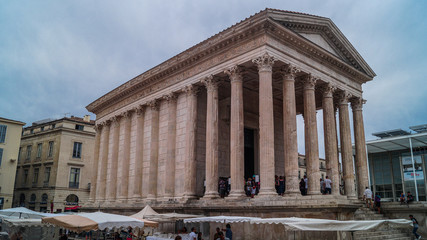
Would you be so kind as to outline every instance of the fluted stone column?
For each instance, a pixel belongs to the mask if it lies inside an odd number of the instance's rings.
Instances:
[[[214,198],[218,197],[218,131],[218,80],[211,75],[203,79],[203,84],[204,83],[207,89],[207,104],[206,127],[206,188],[204,198]]]
[[[286,191],[285,194],[295,194],[300,193],[299,188],[299,184],[298,173],[299,169],[298,162],[298,150],[297,133],[296,110],[295,83],[295,79],[296,75],[299,71],[298,69],[290,65],[289,65],[282,69],[283,83],[283,120],[284,142],[284,152],[285,174]]]
[[[93,127],[96,133],[95,140],[95,144],[93,164],[91,180],[91,187],[90,191],[89,202],[91,202],[95,201],[96,196],[97,180],[98,170],[100,159],[101,154],[100,153],[100,142],[102,126],[101,124],[97,124]]]
[[[224,72],[229,76],[231,83],[231,105],[230,128],[230,162],[231,184],[231,188],[229,197],[236,198],[245,196],[244,189],[244,124],[243,91],[243,79],[240,68],[237,65]]]
[[[316,79],[310,75],[305,76],[304,85],[303,95],[304,101],[304,113],[305,135],[305,149],[307,169],[308,185],[308,195],[316,195],[320,194],[320,167],[319,162],[318,139],[316,113],[315,90]]]
[[[120,115],[122,116],[120,125],[123,126],[123,144],[119,144],[119,163],[121,166],[121,172],[117,178],[117,195],[119,199],[123,201],[127,200],[128,195],[129,179],[129,175],[130,153],[130,144],[131,122],[132,112],[128,111]]]
[[[184,91],[186,92],[187,96],[187,112],[186,135],[186,161],[185,165],[186,169],[185,178],[185,189],[184,198],[187,199],[196,198],[196,166],[197,168],[196,159],[196,142],[197,120],[197,102],[198,86],[191,85],[186,87]]]
[[[356,196],[355,193],[353,159],[352,153],[351,134],[350,123],[349,118],[348,103],[350,95],[344,91],[340,93],[339,100],[339,119],[340,135],[341,153],[343,168],[343,176],[345,188],[345,193],[348,197],[353,198]]]
[[[158,100],[152,100],[149,104],[151,111],[151,132],[150,155],[149,178],[149,186],[147,200],[155,200],[157,196],[158,169],[158,163],[159,141],[159,104]]]
[[[177,103],[177,97],[176,93],[171,93],[167,95],[166,94],[165,98],[167,102],[168,110],[168,120],[167,151],[167,155],[165,173],[165,193],[164,198],[167,200],[174,197],[175,191],[174,193],[175,187],[175,162],[176,140],[176,125]]]
[[[116,116],[112,118],[112,135],[111,154],[110,154],[108,159],[109,163],[108,174],[109,178],[107,182],[107,200],[110,201],[115,201],[117,196],[116,194],[117,182],[116,182],[118,170],[118,156],[119,138],[120,126],[119,122],[120,120],[120,116]]]
[[[260,156],[260,176],[261,186],[259,194],[261,196],[276,196],[274,174],[275,170],[274,141],[274,119],[273,100],[272,77],[272,69],[275,59],[266,52],[264,55],[252,61],[258,66],[259,82],[259,130],[260,140],[259,144]]]
[[[327,174],[332,182],[332,195],[338,195],[340,194],[339,190],[340,180],[338,165],[338,156],[337,135],[335,117],[333,97],[333,93],[336,88],[329,83],[323,87],[323,99],[322,103],[323,113],[324,137],[325,155]]]
[[[102,128],[101,134],[100,153],[100,162],[97,171],[98,171],[97,176],[96,201],[106,200],[106,190],[107,172],[108,162],[109,144],[110,126],[110,122],[108,121],[102,123],[103,127]]]
[[[144,137],[144,124],[145,108],[146,107],[141,105],[135,109],[135,112],[137,116],[136,121],[136,145],[135,152],[136,150],[135,159],[135,168],[134,189],[133,198],[137,200],[142,197],[142,192],[143,170],[143,159]]]
[[[352,109],[353,113],[353,120],[354,132],[356,155],[355,160],[357,180],[358,189],[358,197],[363,199],[363,195],[365,187],[369,187],[368,172],[366,151],[366,147],[365,138],[363,118],[362,109],[363,105],[366,101],[361,98],[353,98],[351,102]]]

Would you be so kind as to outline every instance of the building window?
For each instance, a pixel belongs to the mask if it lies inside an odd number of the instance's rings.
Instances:
[[[48,185],[50,179],[50,175],[51,167],[47,167],[45,168],[44,177],[44,185]]]
[[[19,206],[24,207],[25,205],[25,194],[21,193],[20,196]]]
[[[84,125],[82,125],[76,124],[75,127],[76,130],[80,130],[83,131],[84,127]]]
[[[33,182],[31,183],[36,184],[37,184],[38,180],[39,172],[39,168],[34,168]]]
[[[48,198],[48,196],[45,192],[42,196],[40,204],[47,204]]]
[[[36,199],[36,195],[34,194],[32,194],[30,198],[30,200],[29,204],[35,204]]]
[[[0,125],[0,143],[4,143],[5,142],[6,134],[7,126],[5,125]]]
[[[54,141],[50,141],[49,144],[48,153],[48,157],[52,157],[53,153],[53,151]]]
[[[41,158],[42,152],[42,143],[38,143],[40,144],[37,144],[37,158]]]
[[[24,184],[26,184],[28,180],[28,169],[25,169],[24,172]]]
[[[82,143],[78,142],[74,142],[73,155],[74,158],[81,158],[81,155]]]
[[[0,148],[0,167],[2,163],[2,162],[3,148]]]
[[[41,129],[41,131],[44,131],[44,126],[42,126]]]
[[[79,181],[80,169],[78,168],[71,168],[70,173],[69,189],[70,188],[79,188]]]
[[[34,129],[31,129],[30,132],[32,135],[34,133]]]
[[[56,124],[52,124],[51,127],[51,129],[54,129],[56,126]]]
[[[30,145],[28,146],[27,147],[26,160],[30,160],[31,158],[32,146]]]

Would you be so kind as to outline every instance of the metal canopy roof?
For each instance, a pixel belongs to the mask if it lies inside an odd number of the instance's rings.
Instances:
[[[371,135],[382,138],[388,137],[399,136],[405,135],[409,135],[410,133],[401,129],[394,129],[396,130],[391,130],[380,132],[374,133]]]
[[[427,147],[427,132],[422,132],[424,133],[420,133],[409,135],[403,135],[391,137],[383,138],[378,140],[368,141],[366,143],[368,153],[375,153],[401,150],[410,149],[409,137],[412,139],[412,147],[414,148],[423,147]]]
[[[409,127],[410,129],[417,132],[418,133],[427,132],[427,124],[425,124],[421,125],[413,126]]]

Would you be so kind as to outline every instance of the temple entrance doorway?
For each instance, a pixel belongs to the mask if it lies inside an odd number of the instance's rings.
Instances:
[[[255,130],[253,129],[245,128],[244,131],[244,178],[246,179],[253,176],[255,173]]]

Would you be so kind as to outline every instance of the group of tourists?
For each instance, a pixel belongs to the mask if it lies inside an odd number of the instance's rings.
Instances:
[[[216,229],[216,233],[214,235],[213,240],[232,240],[232,234],[231,225],[227,223],[226,228],[221,230],[218,226]],[[188,238],[191,240],[203,240],[203,236],[202,232],[197,232],[196,228],[194,227],[191,228],[191,232],[187,234],[187,228],[183,227],[184,228],[177,233],[180,234],[175,237],[175,240],[182,240],[181,234],[183,236],[188,234]]]
[[[320,178],[320,191],[322,195],[331,194],[332,192],[332,182],[327,175],[325,178],[326,179]],[[307,195],[308,187],[308,179],[306,175],[304,175],[304,177],[300,180],[299,187],[302,196]]]
[[[280,176],[280,177],[276,175],[275,176],[275,188],[278,195],[283,196],[283,195],[285,191],[285,180],[284,176]]]
[[[258,194],[260,186],[260,184],[259,179],[257,182],[257,179],[255,175],[251,178],[252,177],[247,178],[246,182],[245,183],[245,190],[246,196],[253,198],[254,196]]]
[[[374,198],[374,201],[372,201],[373,199],[373,194],[370,188],[369,187],[365,187],[365,190],[363,196],[363,201],[365,201],[366,205],[367,208],[371,208],[378,211],[378,213],[381,213],[380,209],[381,207],[381,197],[379,193],[380,192],[377,192]]]
[[[408,204],[407,205],[409,208],[409,203],[415,200],[414,199],[414,198],[412,194],[408,191],[406,195],[402,192],[400,196],[400,205],[404,204]]]

